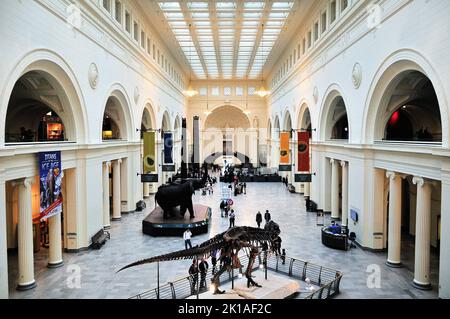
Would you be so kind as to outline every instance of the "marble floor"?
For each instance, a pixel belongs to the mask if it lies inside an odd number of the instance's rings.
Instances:
[[[339,270],[344,274],[341,284],[341,294],[336,298],[355,298],[359,299],[372,298],[437,298],[438,257],[432,256],[432,277],[433,291],[422,291],[412,287],[414,250],[409,241],[404,241],[402,251],[405,267],[397,269],[388,268],[385,264],[387,256],[385,252],[375,253],[356,248],[345,252],[329,249],[321,244],[320,227],[316,226],[316,215],[305,211],[304,199],[302,195],[289,193],[281,183],[247,183],[247,194],[235,197],[236,225],[246,225],[255,226],[255,214],[259,210],[263,213],[268,208],[273,219],[280,225],[284,248],[289,256]],[[133,268],[116,273],[123,265],[145,258],[185,248],[182,237],[155,238],[142,234],[142,220],[154,207],[154,199],[150,197],[145,211],[123,215],[122,221],[112,222],[111,239],[99,250],[89,250],[72,254],[64,254],[64,266],[57,269],[47,269],[47,249],[42,249],[35,256],[35,275],[37,286],[34,290],[20,292],[15,289],[17,281],[17,255],[9,254],[10,298],[128,298],[156,286],[156,265],[152,264]],[[193,244],[196,245],[228,228],[228,220],[220,217],[219,205],[221,184],[216,184],[214,194],[203,196],[197,191],[193,201],[213,207],[213,214],[209,233],[193,237]],[[162,284],[187,275],[190,260],[168,262],[162,265],[160,278]],[[370,288],[367,283],[371,274],[370,269],[380,269],[380,288]],[[327,216],[325,223],[330,223]]]

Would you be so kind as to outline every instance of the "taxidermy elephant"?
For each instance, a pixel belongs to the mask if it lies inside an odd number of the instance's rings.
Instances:
[[[164,218],[174,217],[171,214],[174,207],[180,206],[180,212],[183,217],[188,209],[191,217],[189,218],[194,218],[194,212],[193,208],[192,197],[195,191],[205,187],[207,179],[207,173],[206,171],[202,179],[190,179],[180,183],[160,186],[155,196],[155,199],[159,206],[163,209],[164,213]]]

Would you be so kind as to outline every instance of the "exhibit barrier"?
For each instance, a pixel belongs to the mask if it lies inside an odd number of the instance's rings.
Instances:
[[[267,258],[267,268],[268,270],[320,287],[312,290],[302,298],[307,299],[326,299],[331,298],[339,293],[340,282],[343,276],[341,272],[325,267],[286,256],[284,261],[279,257],[272,255]],[[192,296],[195,296],[197,292],[193,284],[194,282],[198,286],[200,279],[200,274],[196,282],[192,276],[187,276],[168,283],[155,288],[132,297],[129,299],[185,299]],[[229,272],[224,272],[220,277],[220,282],[222,285],[238,278],[240,271],[235,269]],[[198,290],[200,294],[208,290],[213,276],[211,264],[206,277],[206,288]],[[239,256],[244,272],[248,261],[248,255]],[[258,257],[258,263],[255,263],[255,270],[260,268],[263,263],[263,259],[260,254]],[[220,270],[217,266],[216,271]]]

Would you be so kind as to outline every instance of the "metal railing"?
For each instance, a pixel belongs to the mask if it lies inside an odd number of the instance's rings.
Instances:
[[[267,259],[267,269],[293,278],[302,281],[308,281],[319,288],[313,290],[303,298],[306,299],[327,299],[333,297],[339,293],[340,282],[343,276],[342,272],[286,256],[283,261],[280,257],[270,255]],[[201,289],[197,289],[199,286],[201,278],[200,274],[195,278],[192,276],[183,277],[176,280],[152,289],[134,296],[129,299],[184,299],[205,292],[209,289],[214,270],[210,267],[205,278],[205,287]],[[220,277],[220,285],[230,282],[239,276],[240,270],[224,272]],[[242,266],[243,273],[248,262],[248,255],[239,256]],[[258,257],[258,265],[255,264],[254,269],[258,269],[263,263],[263,259],[260,254]],[[215,271],[220,269],[218,264]]]

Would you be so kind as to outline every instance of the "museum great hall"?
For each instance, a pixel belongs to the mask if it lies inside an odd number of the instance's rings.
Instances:
[[[224,170],[231,167],[245,177],[245,193],[231,195],[237,226],[256,226],[255,215],[268,209],[280,228],[286,255],[338,270],[342,277],[337,298],[450,298],[450,2],[446,0],[197,0],[2,0],[0,10],[0,298],[129,298],[156,287],[156,265],[144,266],[132,272],[115,272],[133,261],[184,249],[183,235],[159,237],[142,234],[142,221],[156,206],[155,195],[161,185],[172,183],[178,173],[205,163],[217,180],[209,192],[199,189],[191,200],[211,208],[206,234],[192,236],[194,246],[228,229],[228,220],[221,216],[219,205],[223,196]],[[334,221],[351,235],[351,248],[335,249],[324,243],[323,227]],[[188,274],[190,260],[162,266],[160,282],[166,283]],[[108,237],[99,250],[93,248],[106,233]]]

